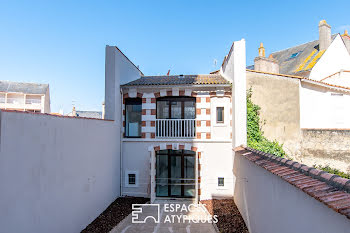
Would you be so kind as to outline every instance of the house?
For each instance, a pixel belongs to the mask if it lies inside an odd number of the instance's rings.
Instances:
[[[50,100],[49,85],[47,84],[27,83],[7,81],[0,81],[0,109],[12,110],[23,111],[35,112],[46,113],[50,113]]]
[[[251,233],[287,232],[347,232],[350,226],[350,180],[289,160],[241,146],[246,144],[246,86],[245,41],[234,42],[219,72],[215,74],[152,77],[146,76],[115,46],[106,46],[106,119],[96,119],[6,110],[0,110],[0,184],[2,188],[0,195],[0,223],[2,232],[33,232],[44,233],[79,232],[100,215],[118,197],[122,195],[151,197],[151,201],[166,198],[169,203],[181,203],[182,199],[174,201],[174,197],[194,197],[198,200],[233,197]],[[158,224],[149,223],[149,219],[142,225],[138,223],[133,225],[154,232],[165,230]],[[175,231],[171,224],[166,223],[166,230]],[[134,231],[133,226],[128,226],[124,231]],[[191,223],[183,229],[191,231]],[[278,80],[274,75],[268,80]],[[216,136],[225,130],[221,138]],[[231,221],[227,217],[218,220]]]
[[[103,101],[102,106],[102,111],[93,111],[81,110],[77,111],[75,107],[76,106],[73,106],[72,110],[73,111],[65,115],[70,116],[78,117],[87,118],[104,119],[105,110],[105,106]]]
[[[262,127],[266,137],[272,140],[276,140],[282,143],[288,155],[295,159],[311,166],[315,164],[330,165],[344,171],[349,171],[350,155],[348,151],[350,120],[346,116],[350,114],[350,109],[345,106],[350,106],[350,86],[348,81],[350,66],[350,38],[348,33],[331,35],[330,27],[323,19],[319,24],[319,39],[314,41],[310,42],[270,54],[269,57],[265,57],[265,49],[261,43],[259,50],[259,56],[254,59],[254,66],[249,66],[247,70],[247,89],[252,88],[253,93],[252,100],[261,107],[261,117],[264,123]]]
[[[116,46],[107,46],[106,51],[106,118],[121,122],[121,168],[122,174],[121,195],[152,197],[150,199],[165,197],[189,197],[199,199],[210,199],[214,196],[227,196],[232,197],[234,177],[232,173],[232,140],[238,145],[245,144],[246,139],[245,126],[246,122],[245,115],[245,63],[233,63],[233,57],[239,56],[241,62],[245,56],[245,42],[242,40],[233,44],[220,72],[216,74],[145,76]],[[241,116],[232,121],[233,112]],[[235,134],[231,129],[238,130],[244,134]],[[242,100],[244,104],[233,104]],[[237,139],[234,135],[241,135]],[[236,84],[232,84],[235,78]]]

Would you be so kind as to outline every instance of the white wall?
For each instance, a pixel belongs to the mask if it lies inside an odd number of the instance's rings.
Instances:
[[[236,184],[234,198],[236,204],[248,228],[250,233],[266,233],[281,232],[285,233],[308,232],[330,233],[331,232],[344,233],[349,232],[350,226],[350,222],[345,216],[341,215],[317,200],[309,196],[302,191],[283,180],[279,177],[262,168],[240,155],[235,155],[234,173],[236,176]]]
[[[350,128],[350,118],[348,117],[350,114],[350,92],[343,92],[315,85],[302,81],[300,91],[300,128]]]
[[[123,182],[123,195],[134,196],[139,196],[150,197],[150,154],[149,147],[159,146],[161,144],[172,144],[174,143],[185,144],[189,143],[193,146],[197,147],[197,152],[201,152],[201,157],[200,161],[201,165],[201,169],[200,173],[201,179],[201,200],[224,197],[232,197],[233,195],[234,177],[232,173],[232,148],[230,140],[226,139],[226,141],[218,141],[182,140],[173,141],[172,139],[159,141],[154,141],[138,139],[125,139],[122,146],[123,148],[123,176],[122,181],[125,181],[125,171],[134,171],[139,174],[138,187],[126,187],[125,182]],[[225,181],[225,187],[218,187],[218,177],[224,177]]]
[[[343,70],[339,72],[324,80],[322,81],[330,84],[332,84],[345,87],[350,87],[350,71],[345,71]]]
[[[336,37],[328,48],[319,60],[315,65],[311,71],[309,78],[315,80],[320,80],[341,70],[350,70],[350,56],[340,35],[337,35]]]
[[[128,58],[115,46],[110,46],[106,45],[105,76],[105,108],[106,110],[105,115],[105,119],[115,120],[119,122],[121,118],[121,104],[120,85],[124,84],[137,79],[140,78],[141,74],[142,74]]]
[[[221,139],[230,139],[231,132],[231,123],[230,125],[231,118],[230,111],[231,107],[230,98],[228,97],[212,97],[210,102],[211,112],[211,137],[216,140]],[[224,107],[224,123],[217,123],[217,115],[216,108],[218,107]]]
[[[83,229],[93,220],[114,200],[118,197],[120,188],[119,149],[120,144],[116,140],[118,133],[114,122],[109,121],[67,118],[35,114],[8,112],[1,112],[0,159],[0,232],[6,233],[11,232],[62,233],[79,232]]]
[[[233,43],[230,51],[220,71],[223,76],[228,80],[232,82],[232,139],[234,147],[242,145],[246,145],[247,141],[246,128],[246,117],[247,112],[246,103],[246,55],[245,40],[243,39]]]

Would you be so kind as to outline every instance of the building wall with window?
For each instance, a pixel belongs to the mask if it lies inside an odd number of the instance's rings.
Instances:
[[[162,182],[162,178],[152,173],[152,155],[157,161],[157,151],[153,148],[169,149],[174,150],[178,153],[183,150],[193,151],[196,165],[195,174],[198,180],[196,192],[199,199],[210,199],[214,197],[231,197],[233,193],[233,184],[234,178],[232,172],[232,157],[232,118],[231,87],[193,87],[189,86],[145,87],[140,87],[123,87],[123,108],[122,171],[122,191],[123,195],[151,197],[152,193],[152,177],[157,176],[155,180],[155,192],[157,196],[157,184]],[[194,180],[190,179],[186,185],[196,185]],[[159,170],[158,164],[155,160],[155,173]]]
[[[137,88],[123,88],[123,133],[124,137],[154,138],[175,138],[216,139],[228,139],[232,138],[232,116],[231,93],[230,88],[226,87],[222,87],[218,91],[214,88],[208,88],[192,89],[188,87],[180,87],[151,89]],[[163,127],[163,130],[156,130]],[[183,130],[179,130],[182,126]]]
[[[23,111],[43,113],[50,113],[50,98],[49,85],[47,84],[25,83],[5,81],[0,81],[0,109],[11,110]]]

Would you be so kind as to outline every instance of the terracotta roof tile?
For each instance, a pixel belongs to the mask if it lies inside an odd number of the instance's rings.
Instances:
[[[292,185],[300,189],[307,194],[312,197],[323,203],[337,212],[344,215],[350,219],[350,180],[339,177],[314,168],[312,168],[294,161],[288,160],[250,148],[237,147],[233,150],[238,154],[244,157],[281,178]]]

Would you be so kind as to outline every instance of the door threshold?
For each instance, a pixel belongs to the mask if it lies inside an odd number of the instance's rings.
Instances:
[[[193,197],[156,197],[155,200],[195,200],[195,198]]]

